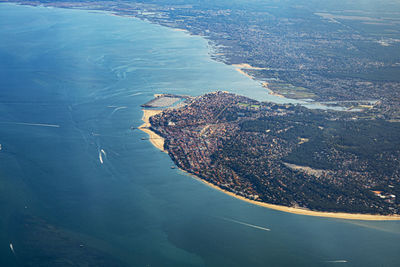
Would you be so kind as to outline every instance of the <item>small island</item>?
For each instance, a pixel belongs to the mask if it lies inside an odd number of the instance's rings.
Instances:
[[[197,97],[187,97],[184,104],[155,111],[145,110],[144,120],[149,120],[141,128],[153,134],[150,139],[154,138],[162,140],[157,146],[167,152],[179,168],[199,178],[211,186],[243,200],[266,207],[299,214],[350,219],[375,220],[400,220],[400,202],[396,196],[400,196],[400,123],[387,121],[367,116],[364,112],[341,112],[329,110],[311,110],[299,105],[260,102],[246,97],[224,92],[216,92]]]

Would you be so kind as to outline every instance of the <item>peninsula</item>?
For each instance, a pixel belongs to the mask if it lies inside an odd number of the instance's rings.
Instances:
[[[187,100],[184,108],[171,108],[156,112],[154,116],[144,116],[144,120],[149,120],[145,130],[156,134],[163,139],[163,149],[167,152],[178,167],[214,187],[240,199],[265,207],[299,214],[348,219],[375,220],[400,220],[399,211],[399,174],[400,136],[392,136],[400,134],[400,123],[368,118],[362,113],[321,110],[311,110],[301,106],[259,102],[242,96],[224,92],[215,92]]]

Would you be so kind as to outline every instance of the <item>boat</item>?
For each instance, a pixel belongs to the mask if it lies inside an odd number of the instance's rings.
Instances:
[[[15,254],[14,247],[13,249],[13,245],[11,242],[10,245],[9,245],[11,250],[13,254]]]
[[[103,161],[102,154],[103,153],[99,152],[99,160],[102,165],[103,163]]]

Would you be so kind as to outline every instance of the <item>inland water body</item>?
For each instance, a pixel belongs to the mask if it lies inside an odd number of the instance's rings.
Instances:
[[[119,17],[100,12],[0,4],[0,266],[308,266],[400,266],[400,222],[364,222],[302,216],[280,212],[252,205],[226,195],[207,186],[177,169],[171,169],[172,162],[166,153],[161,153],[146,140],[141,140],[147,134],[129,128],[141,125],[142,110],[139,105],[151,99],[154,93],[173,93],[197,95],[216,90],[227,90],[256,98],[273,100],[259,84],[236,72],[234,68],[211,60],[207,40],[135,19]]]

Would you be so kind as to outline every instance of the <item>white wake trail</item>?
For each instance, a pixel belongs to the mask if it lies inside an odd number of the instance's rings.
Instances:
[[[103,154],[106,158],[107,156],[107,155],[104,149],[100,149],[99,152],[99,160],[102,165],[104,163],[103,156]]]
[[[232,219],[221,217],[221,219],[232,222],[246,226],[257,229],[265,231],[271,231],[271,229],[255,225],[239,221]]]
[[[47,127],[60,128],[60,125],[52,124],[36,123],[20,122],[0,122],[0,123],[4,124],[8,124],[21,125],[34,126]]]
[[[128,107],[124,106],[120,106],[122,107],[116,107],[112,112],[110,115],[112,115],[117,111],[122,109],[126,109]]]
[[[99,155],[99,160],[101,164],[103,164],[103,160],[102,153],[100,150]]]
[[[113,112],[115,112],[122,109],[126,109],[128,107],[124,106],[119,107],[115,108]]]
[[[143,94],[144,93],[139,92],[138,93],[134,93],[130,95],[127,96],[131,97],[129,96],[135,96]]]

